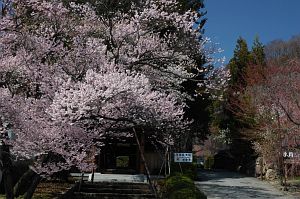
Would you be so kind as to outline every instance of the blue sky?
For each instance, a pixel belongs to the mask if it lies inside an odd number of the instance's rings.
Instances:
[[[225,56],[227,63],[232,56],[235,47],[237,38],[241,36],[246,39],[250,48],[256,34],[258,35],[262,43],[266,44],[271,41],[277,39],[281,39],[286,40],[292,37],[292,36],[300,34],[300,0],[205,0],[204,2],[206,7],[208,20],[205,26],[205,35],[211,38],[213,42],[218,43],[220,47],[225,51],[218,56]]]

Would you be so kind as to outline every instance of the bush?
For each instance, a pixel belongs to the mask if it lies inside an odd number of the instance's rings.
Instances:
[[[202,192],[196,188],[195,189],[187,188],[183,188],[185,189],[180,189],[171,193],[169,199],[207,199],[206,195]]]
[[[212,168],[214,164],[214,157],[212,156],[208,156],[205,160],[204,165],[204,169],[212,169]]]
[[[175,199],[205,199],[207,198],[204,193],[197,189],[192,179],[187,176],[180,174],[172,176],[171,176],[165,180],[162,190],[163,190],[162,198]]]
[[[194,186],[194,182],[188,177],[183,175],[178,174],[180,175],[172,176],[166,179],[165,186],[167,192],[172,192],[176,190],[185,188],[189,188]]]
[[[182,174],[194,180],[197,178],[197,165],[194,163],[181,163],[179,166],[179,163],[172,163],[171,168],[171,176]],[[183,170],[181,174],[181,169]],[[181,168],[180,170],[180,165],[181,167]]]

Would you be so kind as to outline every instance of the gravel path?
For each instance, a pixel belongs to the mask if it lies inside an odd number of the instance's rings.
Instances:
[[[252,177],[246,177],[237,173],[220,171],[215,172],[205,171],[199,171],[199,175],[200,181],[195,182],[199,188],[208,196],[208,199],[246,199],[250,198],[267,199],[300,199],[300,197],[290,196],[278,190],[267,182],[264,182]]]

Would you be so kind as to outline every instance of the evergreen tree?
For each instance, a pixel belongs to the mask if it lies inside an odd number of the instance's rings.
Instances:
[[[257,36],[256,36],[253,43],[251,55],[252,55],[252,60],[254,65],[258,65],[265,66],[266,64],[264,48],[264,45],[259,41],[259,37]]]
[[[242,114],[239,109],[239,105],[241,103],[243,92],[246,87],[246,83],[245,79],[247,70],[247,67],[251,64],[252,60],[251,52],[248,50],[248,46],[246,41],[240,36],[237,41],[236,47],[234,51],[234,56],[229,62],[228,66],[230,70],[231,76],[231,80],[229,84],[229,88],[226,95],[226,104],[225,106],[227,118],[226,124],[229,128],[231,133],[230,137],[235,139],[240,137],[239,133],[239,129],[243,128],[246,125],[240,117]]]
[[[190,68],[189,72],[195,75],[193,79],[189,79],[183,82],[183,91],[187,93],[191,97],[186,100],[187,106],[185,112],[185,117],[192,121],[189,133],[184,136],[183,143],[184,141],[182,150],[192,150],[192,144],[194,144],[201,140],[205,139],[209,131],[210,114],[209,109],[210,104],[209,95],[199,95],[199,93],[202,93],[205,88],[199,88],[199,83],[205,79],[206,73],[198,73],[206,67],[211,67],[206,65],[206,57],[202,54],[197,51],[197,47],[193,48],[195,49],[190,49],[191,53],[191,58],[195,60],[196,65]],[[184,0],[179,0],[180,8],[182,11],[190,9],[198,11],[198,18],[196,22],[195,20],[197,31],[201,32],[199,40],[202,39],[201,35],[205,32],[204,26],[207,20],[205,16],[207,12],[205,10],[205,5],[203,0],[192,0],[188,1]],[[190,41],[191,44],[194,41]]]
[[[230,133],[230,137],[232,141],[231,146],[231,152],[235,158],[236,162],[236,167],[242,166],[243,171],[246,171],[246,165],[249,160],[246,160],[245,157],[249,157],[253,153],[250,142],[243,139],[242,131],[246,124],[244,122],[240,117],[243,114],[239,108],[240,100],[244,98],[241,97],[246,85],[245,78],[247,67],[251,62],[251,54],[248,49],[247,42],[241,37],[237,40],[237,44],[235,49],[233,58],[229,61],[229,67],[231,74],[231,78],[230,87],[228,91],[227,102],[225,106],[225,112],[227,116],[227,120],[225,121]]]
[[[253,64],[253,60],[261,60],[261,56],[263,48],[257,38],[255,41],[253,47],[253,52],[249,52],[247,42],[241,37],[239,37],[234,52],[233,58],[229,62],[228,67],[230,71],[231,75],[231,79],[229,83],[229,87],[225,94],[225,100],[217,105],[220,111],[216,114],[213,123],[219,128],[217,129],[225,130],[227,138],[231,141],[230,148],[230,152],[234,157],[235,162],[234,165],[235,169],[241,167],[242,171],[246,172],[249,168],[246,166],[251,160],[253,153],[252,147],[250,142],[246,140],[243,133],[245,129],[249,127],[250,121],[245,117],[243,110],[240,108],[245,105],[249,99],[244,93],[247,86],[246,80],[247,70],[248,67]]]
[[[251,58],[251,55],[248,49],[248,46],[246,40],[241,37],[239,37],[237,41],[236,47],[234,51],[234,55],[233,57],[229,62],[228,66],[230,70],[231,74],[231,81],[230,83],[232,87],[240,86],[240,84],[244,84],[244,83],[243,79],[246,71],[247,66],[250,62]]]

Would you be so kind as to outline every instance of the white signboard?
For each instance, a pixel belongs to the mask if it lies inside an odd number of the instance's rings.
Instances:
[[[294,153],[292,152],[284,152],[283,155],[284,158],[293,158],[294,157]]]
[[[174,153],[174,162],[192,162],[193,160],[193,158],[192,153]]]
[[[296,151],[292,152],[290,151],[287,151],[283,152],[283,157],[286,158],[291,158],[300,159],[300,152]]]

